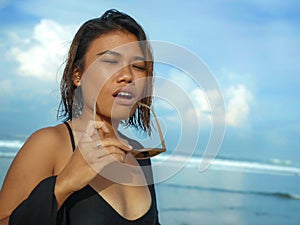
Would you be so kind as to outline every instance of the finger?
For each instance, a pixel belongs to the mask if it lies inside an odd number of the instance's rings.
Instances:
[[[94,121],[95,128],[101,130],[105,133],[109,133],[110,131],[109,130],[103,121]]]
[[[125,145],[130,147],[132,149],[133,148],[126,139],[119,137],[118,136],[118,140]]]
[[[127,154],[111,154],[110,156],[114,158],[116,161],[124,163],[123,162],[125,161],[126,155]]]
[[[91,136],[90,136],[85,132],[80,139],[79,143],[78,143],[80,148],[83,150],[90,151],[88,150],[95,149],[93,148],[100,150],[98,149],[104,148],[113,147],[119,150],[120,151],[128,152],[132,151],[133,147],[129,145],[122,142],[116,138],[106,138],[102,140],[99,139],[95,133]]]
[[[126,154],[122,151],[107,152],[101,151],[90,152],[89,154],[90,158],[91,156],[92,161],[97,162],[103,161],[103,159],[107,157],[111,157],[116,160],[119,161],[123,162],[126,156]]]
[[[119,161],[123,162],[124,161],[126,156],[126,152],[118,148],[114,147],[103,147],[97,148],[93,145],[90,143],[83,143],[85,144],[81,144],[81,146],[80,150],[82,154],[86,161],[90,164],[98,163],[98,162],[102,161],[103,164],[106,164],[106,160],[104,158],[108,157],[108,156],[112,157],[115,161]]]
[[[121,147],[125,148],[127,146],[122,146],[115,142],[110,140],[106,140],[101,143],[104,144],[99,147],[96,146],[96,142],[80,142],[79,145],[80,151],[84,154],[96,154],[98,151],[99,153],[98,155],[94,155],[94,157],[100,157],[105,154],[117,154],[124,155],[130,151],[128,146],[127,149],[122,149]]]
[[[107,138],[103,140],[102,139],[101,143],[103,147],[112,147],[110,146],[117,148],[126,152],[128,152],[132,151],[133,147],[127,144],[126,144],[115,138]]]
[[[105,134],[108,134],[109,132],[109,130],[103,121],[94,121],[94,125],[96,130],[98,139],[102,140],[105,139]]]
[[[104,133],[109,133],[109,129],[106,126],[104,122],[100,121],[96,121],[90,120],[87,124],[86,130],[85,132],[94,140],[99,142],[100,140],[104,138]]]

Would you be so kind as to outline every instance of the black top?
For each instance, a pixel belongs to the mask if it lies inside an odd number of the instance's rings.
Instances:
[[[145,171],[144,168],[150,168],[143,166],[151,164],[150,160],[138,160],[139,163],[144,171],[145,176],[149,184],[148,186],[152,199],[150,209],[142,216],[135,220],[129,220],[123,217],[96,192],[93,188],[88,185],[82,189],[69,196],[61,207],[57,213],[57,203],[54,194],[54,189],[56,177],[55,176],[47,178],[40,183],[32,192],[29,197],[16,208],[10,217],[9,225],[74,225],[128,225],[159,225],[158,216],[154,186],[152,180],[152,171]],[[69,131],[73,149],[75,149],[75,144],[72,131],[68,124],[65,123]],[[134,147],[140,147],[139,143],[133,140],[129,140],[130,145]]]

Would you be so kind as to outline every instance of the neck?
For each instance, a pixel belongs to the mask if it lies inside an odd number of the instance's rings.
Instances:
[[[100,121],[104,122],[104,123],[109,130],[109,133],[104,136],[109,137],[113,138],[117,137],[117,131],[120,121],[118,120],[113,120],[110,118],[104,117],[97,114],[96,114],[94,119],[94,114],[93,109],[92,109],[88,107],[84,107],[84,108],[81,115],[73,121],[74,126],[75,124],[75,129],[80,132],[84,132],[85,131],[86,123],[91,120]]]

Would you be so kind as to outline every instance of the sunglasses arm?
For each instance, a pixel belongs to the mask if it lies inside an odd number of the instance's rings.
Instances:
[[[162,132],[157,118],[155,113],[153,109],[147,105],[143,103],[139,102],[141,103],[137,103],[140,105],[149,109],[153,115],[153,116],[155,120],[158,131],[160,137],[161,143],[163,149],[166,149],[166,147]]]

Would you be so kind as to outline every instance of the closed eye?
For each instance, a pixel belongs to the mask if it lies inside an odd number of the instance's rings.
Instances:
[[[139,70],[144,71],[146,70],[146,67],[145,66],[133,65],[133,67]]]
[[[116,64],[119,62],[116,60],[103,60],[101,61],[107,63],[112,64]]]
[[[134,62],[131,64],[133,68],[141,71],[145,71],[146,69],[145,62],[143,61],[137,61],[139,62]]]

